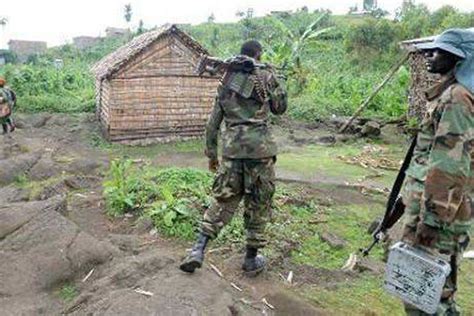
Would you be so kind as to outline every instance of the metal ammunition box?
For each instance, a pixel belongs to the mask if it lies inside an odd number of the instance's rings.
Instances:
[[[411,246],[402,242],[398,242],[390,248],[389,258],[386,266],[385,281],[385,289],[405,302],[410,304],[429,314],[434,314],[439,304],[444,284],[451,271],[449,263],[422,250]]]

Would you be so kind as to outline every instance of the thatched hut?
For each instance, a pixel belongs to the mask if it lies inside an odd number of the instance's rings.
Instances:
[[[147,143],[156,141],[163,142],[180,139],[186,139],[201,136],[204,131],[206,121],[211,109],[219,80],[214,77],[198,77],[194,71],[200,55],[209,53],[199,43],[174,25],[168,25],[159,29],[142,34],[99,61],[92,69],[96,78],[97,112],[105,137],[111,141],[129,143]]]
[[[401,42],[400,46],[404,49],[410,52],[408,61],[411,74],[411,84],[409,90],[409,109],[408,113],[409,117],[413,117],[421,120],[426,110],[426,105],[427,101],[424,92],[427,88],[431,86],[437,81],[439,81],[439,75],[432,74],[426,71],[425,60],[423,54],[415,48],[415,45],[428,42],[431,42],[435,40],[436,36],[427,37],[414,39]],[[474,33],[474,28],[471,29]]]

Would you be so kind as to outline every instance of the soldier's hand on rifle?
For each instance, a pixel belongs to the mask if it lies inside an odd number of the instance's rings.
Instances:
[[[208,165],[209,171],[214,172],[212,173],[216,173],[219,167],[219,160],[217,159],[209,159]]]
[[[421,222],[417,224],[416,237],[416,244],[431,248],[434,247],[435,243],[437,242],[439,231],[435,228],[427,225]]]

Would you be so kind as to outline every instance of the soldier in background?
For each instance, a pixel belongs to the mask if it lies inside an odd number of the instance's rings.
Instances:
[[[191,273],[202,266],[204,251],[209,239],[216,238],[221,229],[229,222],[238,209],[239,202],[243,199],[245,207],[244,224],[247,234],[246,254],[242,269],[252,276],[263,270],[266,260],[262,255],[257,255],[258,250],[266,245],[265,227],[270,217],[272,200],[275,189],[274,180],[274,165],[276,160],[277,148],[269,129],[269,114],[283,114],[287,107],[287,97],[286,92],[271,66],[259,63],[263,47],[256,41],[246,41],[241,48],[241,54],[230,60],[230,64],[256,65],[250,69],[234,70],[228,69],[219,88],[214,106],[206,128],[206,155],[209,159],[209,170],[217,172],[212,189],[214,201],[210,208],[205,214],[197,241],[192,250],[180,266],[181,270]],[[221,166],[218,160],[218,132],[223,121],[226,129],[222,132],[222,145],[223,149]]]
[[[16,101],[16,96],[14,92],[9,88],[5,86],[6,82],[4,78],[0,77],[0,124],[2,125],[3,133],[6,134],[15,130],[15,126],[12,117],[11,118],[12,111]]]
[[[406,207],[406,219],[403,234],[403,241],[426,250],[451,263],[452,271],[445,284],[440,304],[436,315],[461,315],[453,296],[457,289],[457,272],[460,259],[469,242],[469,233],[471,221],[471,210],[469,193],[472,189],[473,176],[474,112],[474,33],[460,29],[452,29],[441,34],[434,42],[421,44],[416,47],[425,53],[427,70],[432,73],[440,74],[443,80],[425,92],[428,101],[426,114],[421,124],[412,161],[406,173],[407,177],[404,189],[403,200]],[[426,315],[412,306],[411,306],[405,305],[407,315]]]

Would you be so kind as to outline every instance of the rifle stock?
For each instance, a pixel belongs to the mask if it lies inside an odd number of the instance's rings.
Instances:
[[[375,230],[372,234],[373,238],[373,242],[367,248],[359,249],[360,252],[362,252],[363,256],[367,256],[375,245],[379,243],[383,238],[387,231],[393,227],[403,215],[405,210],[405,205],[404,205],[401,197],[399,196],[396,201],[391,210],[389,216],[385,216],[382,221]]]

